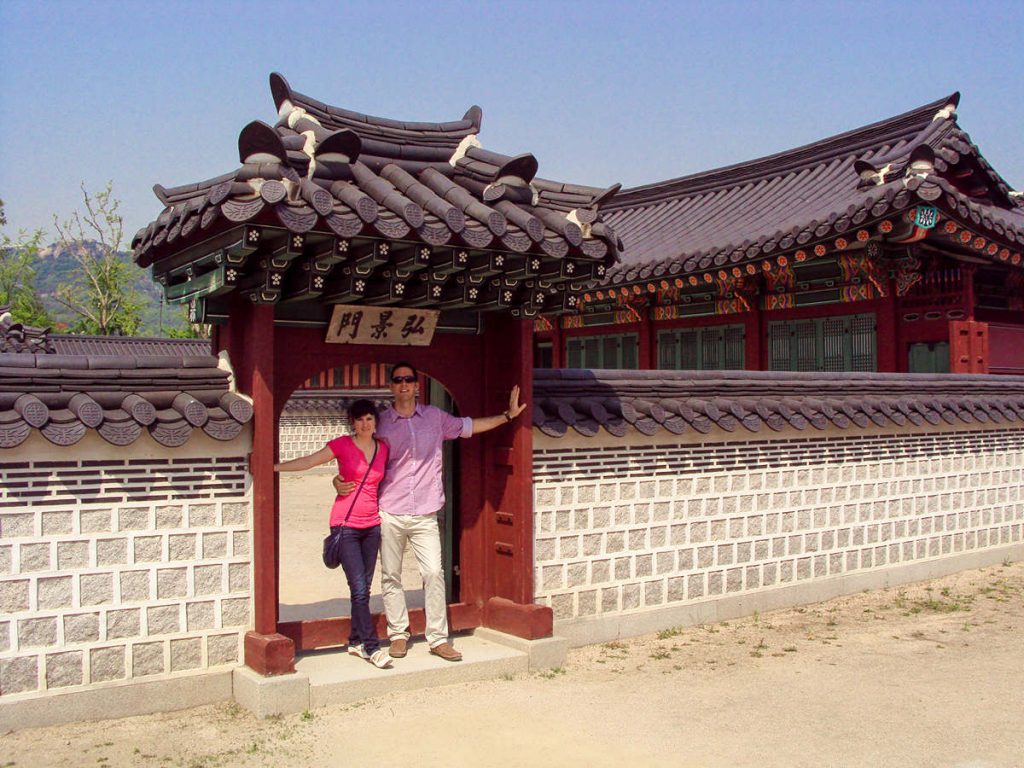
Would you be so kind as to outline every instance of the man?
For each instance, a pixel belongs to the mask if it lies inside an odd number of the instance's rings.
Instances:
[[[510,422],[521,414],[525,407],[519,400],[519,386],[511,389],[508,409],[499,415],[479,418],[459,418],[433,406],[418,404],[417,371],[410,363],[401,362],[392,367],[390,388],[394,397],[394,407],[383,411],[378,419],[377,436],[387,441],[390,449],[385,476],[378,491],[381,521],[381,581],[392,659],[406,656],[410,634],[408,612],[401,579],[403,555],[407,543],[412,547],[424,583],[426,632],[430,653],[448,661],[461,661],[462,656],[448,640],[446,594],[437,513],[445,504],[442,470],[442,441],[483,433]],[[339,494],[346,495],[354,490],[355,484],[336,477],[334,483]]]

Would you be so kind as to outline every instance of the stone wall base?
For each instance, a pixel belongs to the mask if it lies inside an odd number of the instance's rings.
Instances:
[[[230,700],[232,696],[232,669],[143,682],[135,681],[95,688],[46,694],[23,698],[5,698],[0,701],[0,731],[65,724],[71,722],[102,720],[180,710]]]
[[[764,612],[824,601],[843,595],[932,579],[962,571],[999,564],[1007,560],[1014,561],[1024,560],[1024,543],[993,548],[833,577],[744,593],[626,613],[618,613],[580,619],[555,621],[554,628],[556,636],[567,639],[571,647],[575,647],[652,633],[677,626],[691,626],[722,621]]]

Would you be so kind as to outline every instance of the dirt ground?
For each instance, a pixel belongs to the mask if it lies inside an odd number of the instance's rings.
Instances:
[[[950,766],[981,768],[1024,766],[1024,563],[1008,563],[919,584],[854,595],[815,605],[571,650],[565,667],[548,672],[387,695],[367,702],[260,720],[232,703],[180,712],[0,734],[0,768],[58,766],[387,766],[815,766]],[[320,498],[319,477],[306,477],[281,523],[292,552],[283,551],[282,605],[302,613],[330,610],[339,581],[316,570],[317,580],[297,589],[308,570],[299,539],[320,535],[326,508],[303,512],[301,497]]]

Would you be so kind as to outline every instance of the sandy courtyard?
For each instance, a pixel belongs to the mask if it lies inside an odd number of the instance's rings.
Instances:
[[[1024,766],[1024,563],[1009,563],[916,585],[860,594],[810,606],[572,650],[565,668],[548,672],[390,695],[356,705],[259,720],[232,703],[183,712],[21,731],[0,737],[0,766],[32,768],[43,766],[394,766],[954,766],[977,768]]]

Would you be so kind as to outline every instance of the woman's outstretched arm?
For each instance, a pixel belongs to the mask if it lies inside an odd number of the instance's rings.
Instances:
[[[288,461],[274,465],[274,472],[304,471],[326,463],[335,458],[333,451],[329,447],[325,447],[314,453]]]

